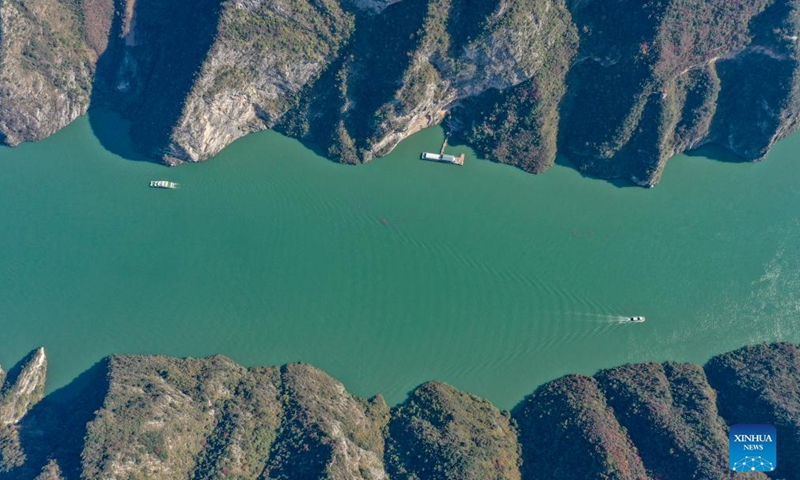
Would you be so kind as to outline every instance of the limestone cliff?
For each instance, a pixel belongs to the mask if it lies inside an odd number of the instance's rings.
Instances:
[[[705,367],[676,363],[627,365],[599,372],[596,376],[569,375],[540,386],[510,413],[497,410],[489,402],[437,381],[417,387],[402,404],[390,409],[380,396],[367,400],[351,396],[340,383],[311,366],[300,364],[245,369],[223,356],[185,360],[156,356],[116,356],[103,360],[64,389],[43,399],[14,423],[15,436],[0,435],[0,480],[213,479],[374,479],[641,480],[665,478],[738,479],[727,470],[727,428],[734,423],[772,423],[777,427],[781,445],[775,478],[798,480],[797,456],[800,427],[800,347],[789,343],[748,347],[713,358]],[[12,371],[12,392],[30,392],[30,380],[40,385],[43,355],[39,349]],[[755,471],[747,477],[764,480],[768,477]]]
[[[534,0],[476,2],[467,0],[405,0],[386,9],[379,16],[364,18],[357,24],[355,34],[343,56],[303,97],[298,108],[287,116],[280,128],[287,133],[310,141],[325,148],[329,156],[345,163],[359,163],[389,153],[401,140],[422,129],[442,122],[446,114],[466,100],[487,94],[489,108],[501,101],[487,92],[504,91],[524,83],[553,85],[556,91],[561,90],[576,36],[564,4]],[[530,123],[535,136],[547,129],[540,152],[546,159],[541,163],[551,163],[555,156],[555,130],[534,121]],[[557,122],[558,101],[533,101],[537,114]],[[462,109],[461,122],[466,122],[474,107]],[[512,161],[506,155],[500,161]],[[485,133],[494,139],[493,133]]]
[[[47,369],[47,360],[43,347],[32,352],[7,374],[0,369],[0,474],[10,471],[22,466],[27,459],[20,440],[19,423],[29,410],[42,400]]]
[[[21,364],[16,371],[12,370],[11,374],[6,375],[5,382],[0,387],[0,425],[16,424],[28,411],[32,407],[44,397],[44,386],[47,369],[47,360],[44,349],[40,348],[31,353]]]
[[[286,0],[282,1],[236,2],[223,2],[216,37],[186,98],[180,117],[172,128],[171,138],[163,157],[170,164],[207,159],[238,138],[253,131],[271,128],[288,109],[293,96],[306,85],[314,81],[336,54],[352,28],[352,20],[335,1],[322,2]]]
[[[797,115],[796,75],[798,70],[796,1],[790,0],[694,0],[689,1],[607,2],[594,1],[580,2],[574,9],[574,19],[582,35],[578,56],[568,76],[568,92],[564,100],[561,145],[567,155],[585,172],[604,177],[624,177],[649,187],[659,182],[668,157],[711,141],[748,160],[760,160],[776,140],[794,129]]]
[[[39,140],[51,135],[85,113],[89,104],[96,61],[103,47],[102,42],[109,32],[103,32],[103,22],[108,24],[110,17],[104,19],[104,4],[110,4],[112,0],[92,0],[95,25],[87,29],[81,3],[64,0],[5,0],[0,3],[0,142],[13,146],[25,141]]]
[[[88,426],[86,441],[82,454],[82,474],[87,478],[212,479],[221,477],[290,479],[307,478],[354,479],[386,479],[383,463],[383,435],[388,409],[380,397],[368,402],[349,396],[341,384],[318,370],[306,365],[288,365],[284,367],[244,369],[226,358],[218,356],[201,360],[181,360],[162,357],[112,357],[108,365],[109,388],[102,407]]]
[[[646,187],[657,184],[671,155],[709,143],[719,144],[745,160],[761,160],[776,141],[796,129],[800,110],[798,0],[349,0],[116,0],[3,0],[0,9],[0,141],[12,145],[50,135],[86,111],[89,103],[113,108],[131,121],[131,136],[139,152],[170,165],[207,160],[233,141],[253,131],[274,128],[310,143],[338,162],[361,163],[390,152],[401,140],[426,127],[444,122],[449,133],[474,146],[482,156],[536,173],[546,170],[562,152],[584,173],[605,178],[621,178]]]

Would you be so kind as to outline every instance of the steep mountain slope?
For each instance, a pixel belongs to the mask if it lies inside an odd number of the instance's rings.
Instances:
[[[636,448],[614,415],[594,378],[578,375],[571,375],[549,383],[539,388],[516,409],[514,416],[519,424],[523,458],[522,472],[525,479],[567,479],[590,478],[615,480],[648,478]]]
[[[568,77],[569,88],[565,101],[561,145],[567,155],[584,171],[603,177],[628,177],[643,185],[653,185],[659,181],[668,157],[708,142],[718,143],[747,160],[761,159],[777,139],[794,129],[797,106],[795,79],[798,70],[796,1],[788,0],[700,0],[674,1],[577,2],[573,17],[582,34],[580,51]]]
[[[744,423],[770,423],[775,426],[779,437],[778,461],[781,472],[793,472],[785,478],[800,478],[800,416],[800,348],[790,344],[770,344],[748,347],[713,358],[706,367],[710,385],[718,391],[720,414],[731,424]]]
[[[13,146],[25,141],[39,140],[51,135],[85,113],[89,105],[95,66],[99,55],[103,53],[111,19],[111,0],[68,1],[64,0],[3,0],[0,4],[0,142]]]
[[[223,356],[185,360],[156,356],[118,356],[106,358],[62,390],[41,399],[46,360],[43,350],[37,350],[11,371],[2,388],[2,405],[12,405],[13,416],[0,437],[0,480],[53,479],[341,479],[581,479],[743,479],[727,470],[727,428],[734,423],[772,423],[778,428],[779,448],[778,469],[770,478],[797,479],[800,399],[800,346],[789,344],[771,344],[748,347],[713,358],[706,367],[676,363],[627,365],[599,372],[595,377],[568,375],[539,387],[510,413],[497,411],[489,402],[436,381],[417,387],[405,402],[390,410],[381,397],[365,400],[349,395],[341,384],[313,367],[301,364],[245,369]],[[765,475],[754,471],[746,478],[765,479]]]
[[[131,121],[131,135],[139,152],[170,165],[206,160],[248,132],[274,128],[309,143],[336,161],[359,164],[390,152],[401,140],[426,127],[445,122],[448,133],[474,146],[482,156],[536,173],[546,170],[561,151],[583,172],[605,178],[623,178],[645,187],[657,184],[671,155],[709,143],[719,144],[746,160],[761,160],[776,141],[796,129],[800,110],[797,0],[299,0],[117,0],[3,0],[0,9],[0,141],[11,145],[48,136],[85,112],[90,103],[114,109]]]
[[[387,455],[392,479],[487,480],[519,480],[519,456],[516,431],[507,414],[502,413],[485,400],[459,391],[448,385],[438,382],[429,382],[414,390],[407,401],[392,412],[392,419],[389,425]]]

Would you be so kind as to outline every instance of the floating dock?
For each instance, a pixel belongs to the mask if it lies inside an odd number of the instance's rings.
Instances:
[[[421,159],[431,161],[435,161],[463,166],[465,161],[465,153],[458,156],[450,155],[446,154],[445,151],[448,145],[448,140],[449,136],[446,136],[444,140],[439,154],[427,152],[423,152],[421,155]]]
[[[456,156],[445,154],[440,154],[425,152],[421,153],[421,159],[425,160],[434,161],[453,164],[463,166],[465,159],[465,154],[461,154],[460,156]]]
[[[155,180],[150,182],[150,187],[154,188],[169,189],[176,189],[178,186],[178,183],[164,180]]]

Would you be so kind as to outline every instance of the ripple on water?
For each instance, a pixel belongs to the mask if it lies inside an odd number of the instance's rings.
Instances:
[[[50,349],[53,371],[50,388],[58,387],[108,353],[130,352],[201,356],[220,352],[251,366],[302,360],[326,369],[359,395],[386,394],[390,402],[400,401],[411,386],[437,378],[509,408],[539,383],[568,372],[585,373],[628,361],[663,360],[704,361],[708,356],[754,340],[800,340],[800,263],[797,189],[792,186],[800,168],[790,157],[800,146],[800,137],[792,137],[769,161],[758,165],[725,165],[695,157],[673,159],[657,190],[621,189],[558,166],[540,177],[474,159],[461,169],[416,160],[418,151],[438,148],[442,131],[430,129],[408,140],[390,156],[363,167],[340,166],[316,157],[296,142],[270,132],[251,136],[231,146],[212,162],[169,170],[142,162],[127,162],[103,150],[82,119],[48,140],[0,152],[0,262],[0,362],[11,363],[41,343]],[[155,193],[145,182],[162,176],[180,182],[181,190]],[[647,315],[645,324],[619,324],[628,315]]]

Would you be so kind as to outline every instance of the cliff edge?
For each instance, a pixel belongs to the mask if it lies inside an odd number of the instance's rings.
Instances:
[[[624,0],[613,2],[582,0],[178,0],[167,3],[151,0],[4,0],[0,12],[0,142],[11,145],[47,137],[87,111],[90,104],[115,110],[130,121],[135,148],[147,157],[171,165],[207,160],[238,138],[258,130],[275,129],[313,145],[335,161],[358,164],[389,153],[403,139],[424,128],[444,122],[448,133],[473,146],[484,157],[535,173],[544,172],[561,152],[586,174],[609,179],[618,177],[646,187],[657,184],[670,156],[711,143],[722,146],[743,160],[762,160],[776,141],[795,130],[800,116],[798,0]]]
[[[222,355],[203,359],[180,359],[158,356],[115,356],[105,359],[60,392],[41,398],[45,356],[41,349],[31,354],[3,392],[4,405],[15,405],[0,441],[0,479],[256,479],[383,479],[632,480],[673,478],[722,479],[743,478],[727,469],[727,427],[736,423],[771,423],[777,427],[779,443],[777,479],[800,479],[797,466],[800,426],[800,346],[780,343],[751,346],[715,357],[705,366],[667,362],[626,365],[598,372],[595,376],[569,375],[542,385],[510,412],[502,412],[487,401],[440,382],[430,382],[417,387],[402,404],[390,409],[380,395],[368,400],[349,395],[342,384],[312,366],[301,364],[245,369]],[[755,472],[746,477],[766,480],[766,474]]]

